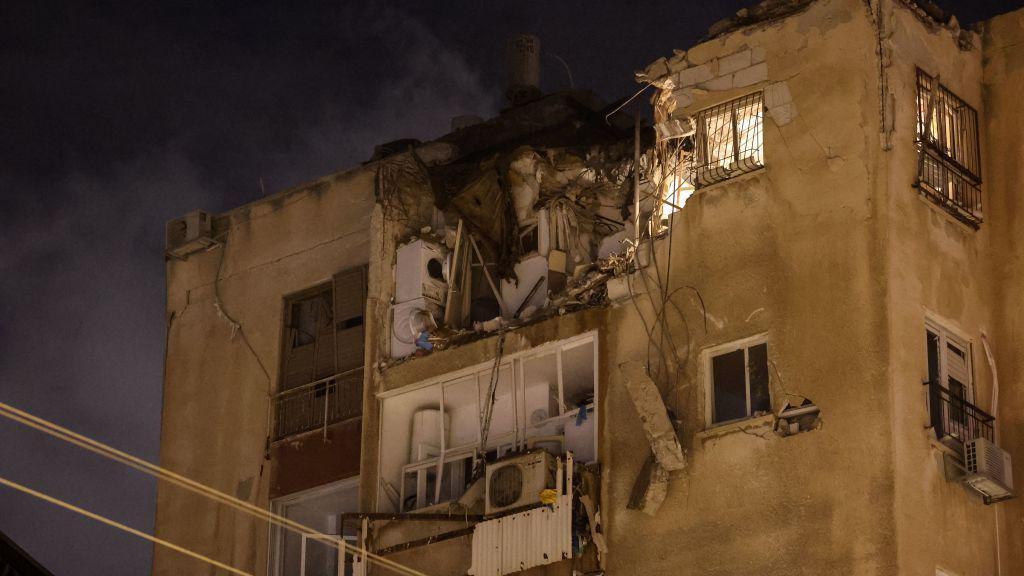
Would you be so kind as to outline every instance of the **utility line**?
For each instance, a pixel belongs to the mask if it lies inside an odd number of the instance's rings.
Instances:
[[[189,556],[240,576],[253,576],[252,574],[235,568],[203,555],[157,537],[153,536],[77,506],[2,477],[0,477],[0,484],[45,501],[110,526]]]
[[[400,574],[411,576],[428,576],[423,573],[371,552],[364,550],[346,542],[340,537],[325,534],[294,521],[224,493],[191,479],[63,427],[0,401],[0,416],[18,422],[54,437],[110,459],[114,460],[140,471],[231,507],[272,524],[299,534],[305,534],[334,547],[343,547],[354,555],[366,555],[367,559]]]

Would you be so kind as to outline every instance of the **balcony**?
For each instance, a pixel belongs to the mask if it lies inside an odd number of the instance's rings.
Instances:
[[[925,382],[928,389],[929,407],[931,422],[937,438],[944,443],[953,443],[961,445],[977,438],[984,438],[992,442],[994,441],[994,424],[995,418],[969,402],[961,395],[954,394],[937,382]]]
[[[359,367],[336,375],[278,393],[273,399],[275,418],[273,440],[278,441],[294,435],[318,429],[328,425],[361,415],[363,380],[363,368]]]

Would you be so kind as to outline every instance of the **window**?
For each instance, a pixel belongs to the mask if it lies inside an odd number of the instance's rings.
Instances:
[[[366,266],[360,266],[338,273],[331,281],[286,298],[284,307],[279,391],[275,398],[275,439],[310,430],[361,414],[362,376],[364,341],[363,317],[366,295]]]
[[[933,322],[928,322],[926,326],[928,377],[929,382],[935,382],[948,389],[951,396],[958,398],[962,401],[974,401],[970,347],[968,343],[944,328]]]
[[[570,449],[578,462],[596,462],[596,334],[588,333],[501,358],[496,373],[494,360],[432,380],[384,394],[381,413],[379,502],[381,512],[406,512],[458,499],[472,480],[472,474],[480,459],[486,456],[489,461],[512,452],[539,447],[558,455]],[[484,414],[493,374],[495,384],[489,428],[484,430]]]
[[[699,188],[763,167],[763,125],[764,109],[762,92],[758,92],[699,112],[697,116],[695,158],[692,182]]]
[[[982,220],[979,134],[977,112],[933,77],[917,69],[917,129],[916,136],[919,153],[919,165],[916,185],[925,195],[965,223],[977,228]]]
[[[968,416],[969,406],[973,401],[973,385],[971,375],[971,358],[969,345],[946,329],[932,322],[927,322],[926,327],[927,359],[928,365],[928,382],[939,387],[939,402],[944,405],[937,406],[939,411],[937,415],[945,417],[941,423],[937,423],[943,432],[959,438],[965,437],[962,428],[968,425]]]
[[[271,507],[275,513],[326,535],[341,536],[354,545],[357,525],[351,521],[341,529],[340,514],[358,511],[358,478],[352,478],[274,500]],[[344,571],[338,571],[339,552],[335,546],[307,535],[294,532],[274,525],[271,530],[270,573],[274,576],[348,576],[352,574],[352,555],[344,553]]]
[[[708,379],[710,424],[719,424],[765,414],[771,411],[769,387],[768,356],[767,341],[761,336],[717,347],[706,352],[706,371]]]

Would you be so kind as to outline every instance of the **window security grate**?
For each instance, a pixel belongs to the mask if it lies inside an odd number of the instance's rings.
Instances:
[[[692,167],[692,181],[698,189],[763,167],[763,128],[764,108],[762,92],[757,92],[699,112],[697,117],[695,161]]]
[[[962,221],[976,228],[982,221],[979,135],[977,112],[965,102],[939,83],[937,79],[917,69],[917,141],[919,152],[917,187],[928,197]]]

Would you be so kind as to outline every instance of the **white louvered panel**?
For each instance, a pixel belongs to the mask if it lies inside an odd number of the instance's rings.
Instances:
[[[557,562],[571,557],[571,496],[561,496],[558,504],[552,509],[545,507],[479,523],[475,526],[472,543],[472,568],[469,573],[478,576],[500,576],[516,573],[534,567]]]

